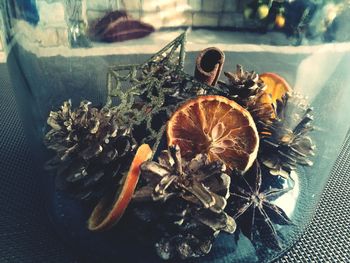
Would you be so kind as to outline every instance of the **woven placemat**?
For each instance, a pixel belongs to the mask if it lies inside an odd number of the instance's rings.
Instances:
[[[47,214],[44,207],[44,201],[42,197],[34,163],[29,151],[28,143],[24,135],[24,132],[17,108],[13,88],[11,84],[6,64],[0,64],[0,165],[0,256],[0,263],[15,262],[19,262],[23,263],[30,262],[55,262],[60,263],[71,262],[75,262],[69,253],[69,251],[58,239],[47,219]]]
[[[350,262],[350,250],[349,246],[350,242],[350,170],[350,132],[348,132],[339,155],[335,163],[331,173],[330,178],[324,190],[315,214],[310,224],[301,238],[291,249],[276,261],[281,263],[288,262]]]

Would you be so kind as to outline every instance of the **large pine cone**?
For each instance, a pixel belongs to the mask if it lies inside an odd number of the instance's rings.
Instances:
[[[82,101],[77,109],[72,110],[71,101],[66,101],[58,111],[52,111],[47,121],[48,125],[52,128],[46,135],[44,141],[45,145],[56,152],[56,156],[48,162],[47,167],[55,170],[57,175],[57,183],[59,188],[70,192],[77,197],[83,199],[89,199],[94,196],[98,197],[105,193],[113,180],[117,180],[122,172],[126,169],[136,147],[136,144],[132,136],[130,127],[125,127],[118,123],[118,114],[112,110],[105,108],[99,109],[92,107],[90,102],[86,101]]]
[[[144,163],[141,167],[141,175],[146,184],[137,190],[134,197],[134,201],[146,201],[146,206],[144,203],[136,208],[136,214],[146,222],[152,222],[159,234],[159,239],[155,242],[156,251],[161,258],[166,259],[179,257],[183,259],[200,256],[209,253],[213,241],[220,231],[234,233],[236,226],[234,219],[224,212],[229,194],[230,178],[225,172],[225,166],[219,162],[209,163],[206,155],[199,154],[189,162],[181,158],[179,146],[175,146],[161,153],[158,163],[150,161]],[[150,211],[147,203],[157,203]]]

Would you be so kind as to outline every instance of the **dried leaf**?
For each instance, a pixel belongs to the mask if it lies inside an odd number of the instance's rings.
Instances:
[[[102,41],[109,42],[118,42],[133,39],[141,38],[148,35],[154,31],[154,27],[152,25],[148,24],[142,22],[137,20],[131,19],[124,13],[120,13],[116,12],[108,13],[95,27],[94,32],[96,38]]]
[[[128,16],[126,12],[122,10],[123,11],[113,11],[106,14],[105,16],[98,20],[92,28],[91,32],[93,36],[99,37],[99,36],[103,35],[109,25],[114,22],[119,20],[127,20],[128,18]]]

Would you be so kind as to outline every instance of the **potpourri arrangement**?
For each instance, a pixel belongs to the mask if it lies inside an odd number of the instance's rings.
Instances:
[[[280,238],[276,226],[294,224],[283,210],[272,202],[294,188],[295,182],[291,175],[299,166],[309,166],[313,164],[310,158],[315,154],[315,146],[309,135],[313,128],[312,109],[301,94],[296,94],[283,77],[271,72],[259,74],[240,65],[231,72],[225,72],[226,81],[218,81],[224,61],[224,53],[216,48],[205,49],[198,55],[194,76],[184,73],[186,32],[142,64],[110,66],[107,77],[108,102],[102,107],[94,107],[92,102],[83,101],[74,109],[71,101],[65,101],[59,110],[51,112],[48,119],[49,130],[44,139],[45,145],[56,153],[47,163],[45,167],[55,174],[57,189],[88,203],[93,207],[87,226],[92,231],[107,231],[125,217],[133,217],[140,227],[149,230],[147,239],[152,242],[156,253],[164,260],[174,258],[186,259],[209,254],[213,244],[220,233],[232,234],[240,232],[250,240],[254,246],[263,246],[276,250],[281,249]]]

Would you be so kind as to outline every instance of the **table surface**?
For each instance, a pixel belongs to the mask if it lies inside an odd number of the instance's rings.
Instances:
[[[0,100],[0,169],[1,182],[0,187],[0,262],[57,262],[61,263],[80,262],[74,255],[74,251],[64,245],[59,239],[51,227],[44,208],[44,202],[40,190],[40,183],[36,176],[36,168],[29,150],[29,143],[25,136],[16,102],[12,84],[9,76],[9,72],[6,64],[0,64],[0,83],[1,87]],[[298,242],[280,258],[275,262],[350,262],[350,250],[348,246],[350,242],[350,176],[350,135],[348,134],[321,199],[314,217],[306,231]]]

